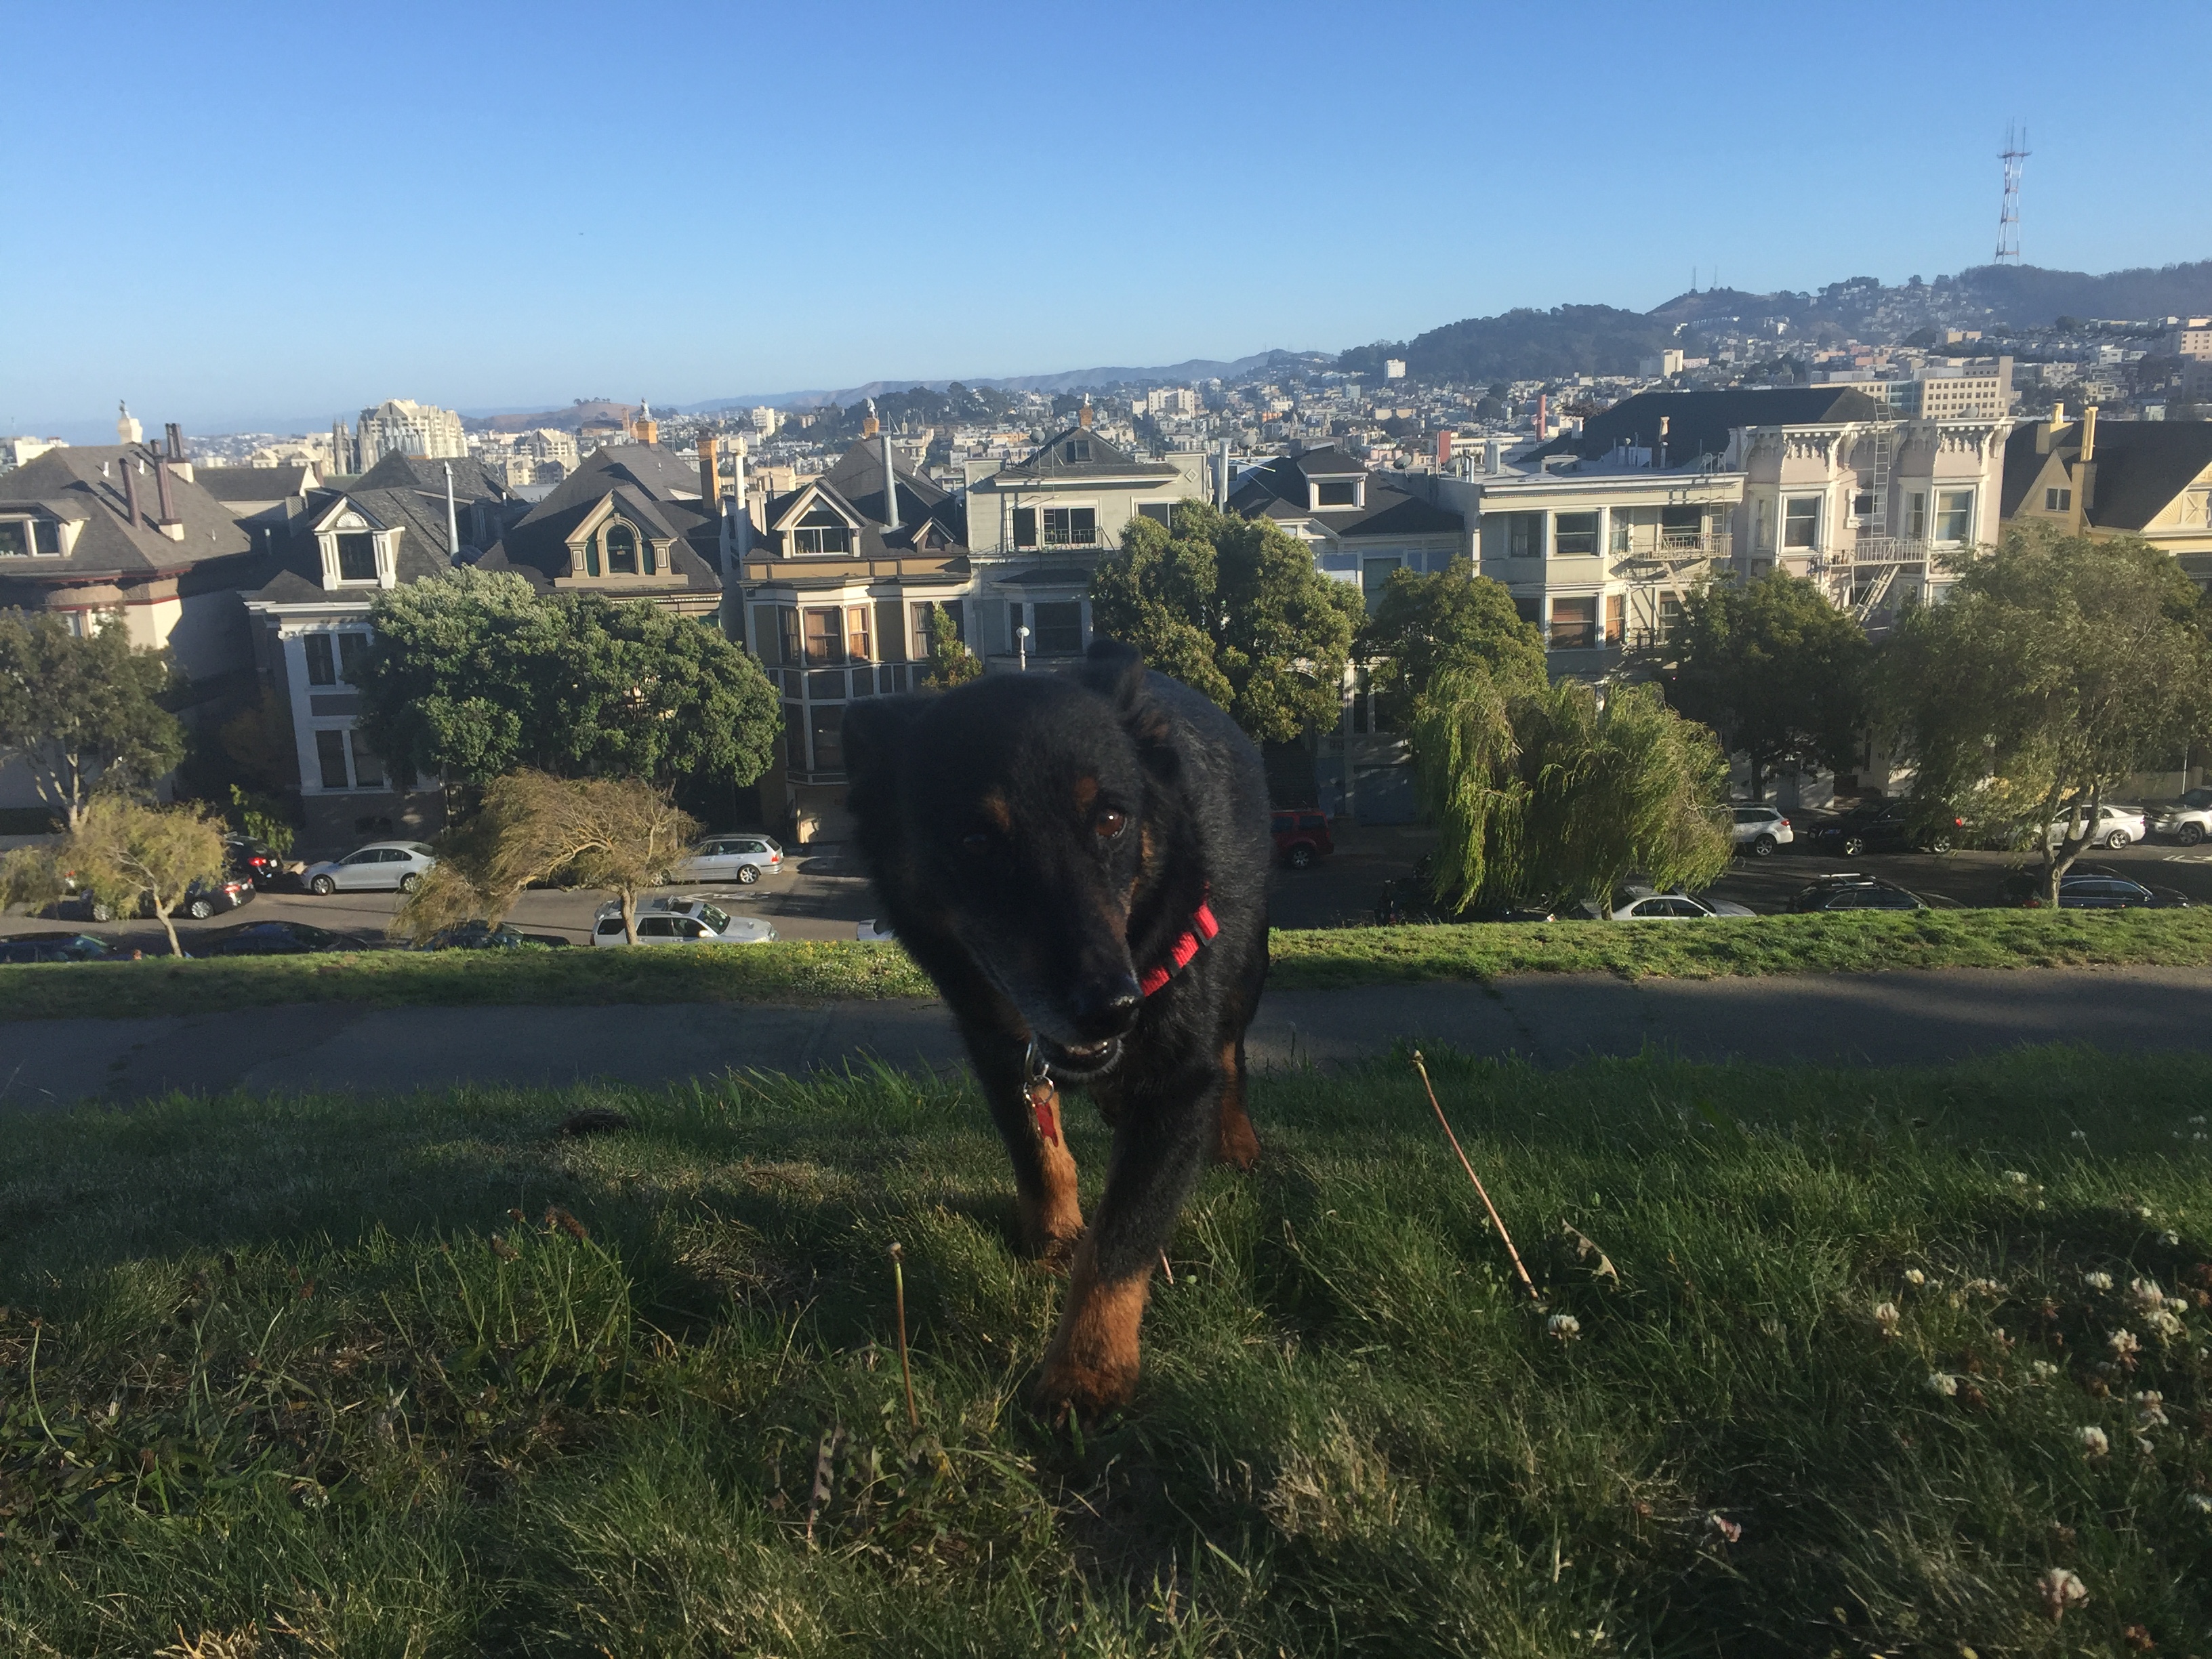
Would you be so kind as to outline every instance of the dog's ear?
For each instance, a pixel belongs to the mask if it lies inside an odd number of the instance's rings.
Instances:
[[[1150,694],[1146,665],[1133,647],[1102,637],[1093,641],[1079,673],[1085,685],[1113,703],[1146,768],[1164,780],[1174,778],[1179,768],[1178,757],[1170,744],[1171,726],[1167,710]]]
[[[896,799],[899,762],[914,724],[924,711],[926,700],[910,694],[866,699],[848,704],[842,729],[843,753],[848,780],[848,803],[856,813],[868,815],[880,804],[888,804]]]
[[[1100,635],[1092,641],[1078,675],[1080,683],[1126,713],[1142,698],[1147,672],[1141,654],[1133,646]]]

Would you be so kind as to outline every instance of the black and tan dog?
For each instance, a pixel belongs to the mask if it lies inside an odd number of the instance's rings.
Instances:
[[[1259,1151],[1245,1110],[1243,1038],[1267,975],[1266,887],[1271,862],[1268,799],[1260,754],[1221,709],[1119,646],[1101,641],[1075,673],[988,676],[945,694],[875,699],[850,707],[844,732],[859,846],[902,944],[934,981],[957,1018],[995,1121],[1011,1152],[1026,1246],[1070,1267],[1067,1302],[1043,1367],[1039,1404],[1094,1415],[1127,1400],[1139,1374],[1138,1333],[1152,1272],[1192,1185],[1209,1158],[1248,1167]],[[1107,1185],[1086,1230],[1060,1121],[1060,1085],[1085,1087],[1115,1131]]]

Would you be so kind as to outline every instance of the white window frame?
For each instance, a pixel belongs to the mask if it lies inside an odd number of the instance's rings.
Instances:
[[[1976,500],[1977,492],[1971,487],[1961,489],[1937,489],[1936,495],[1934,532],[1930,539],[1939,545],[1967,545],[1973,541],[1978,503]],[[1944,507],[1946,498],[1963,496],[1966,501],[1964,508],[1965,526],[1963,533],[1954,537],[1943,534],[1943,520],[1951,510]]]
[[[1824,496],[1817,494],[1800,494],[1784,496],[1781,529],[1783,553],[1818,551],[1822,544],[1821,532],[1825,503]],[[1808,503],[1811,504],[1810,526],[1810,540],[1802,543],[1791,541],[1790,535],[1793,519],[1798,518],[1790,509]]]

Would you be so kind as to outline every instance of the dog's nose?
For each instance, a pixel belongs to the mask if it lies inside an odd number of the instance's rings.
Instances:
[[[1077,1027],[1086,1039],[1099,1041],[1123,1036],[1133,1026],[1142,1001],[1139,988],[1133,976],[1124,972],[1089,981],[1077,988],[1073,1010]]]

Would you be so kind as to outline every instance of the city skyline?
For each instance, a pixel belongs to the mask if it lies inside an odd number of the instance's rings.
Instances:
[[[0,302],[18,322],[0,365],[0,430],[87,431],[127,397],[136,414],[213,429],[262,420],[316,422],[397,395],[462,409],[556,407],[584,392],[688,403],[768,391],[1233,357],[1273,348],[1333,350],[1519,306],[1594,302],[1648,308],[1698,280],[1765,292],[1868,273],[1893,283],[1985,263],[1994,243],[2006,122],[2030,133],[2020,245],[2028,264],[2098,271],[2203,257],[2203,224],[2170,211],[2166,171],[2142,157],[2202,145],[2212,116],[2166,104],[2112,118],[2017,7],[1870,8],[1866,40],[1912,40],[1912,56],[1844,57],[1828,25],[1777,17],[1748,38],[1717,9],[1563,37],[1499,9],[1409,8],[1387,35],[1315,6],[1188,16],[1150,8],[1061,17],[986,8],[959,25],[866,6],[822,21],[752,8],[712,15],[484,9],[458,18],[404,7],[374,40],[304,16],[166,30],[147,8],[99,27],[100,75],[29,76],[23,198],[80,204],[38,258],[9,263]],[[2099,21],[2108,62],[2155,64],[2191,18],[2177,6]],[[76,15],[18,9],[7,29],[24,63],[84,58],[95,26]]]

